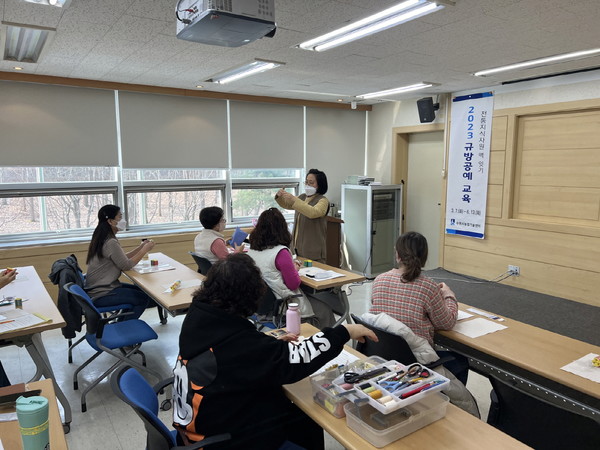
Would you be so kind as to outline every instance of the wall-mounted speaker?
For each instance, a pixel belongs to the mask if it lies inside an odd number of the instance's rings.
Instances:
[[[435,111],[439,109],[439,103],[433,103],[432,97],[428,97],[417,100],[417,104],[419,117],[421,123],[427,123],[432,122],[435,118]]]

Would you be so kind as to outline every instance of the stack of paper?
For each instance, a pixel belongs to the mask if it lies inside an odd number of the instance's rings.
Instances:
[[[3,311],[0,317],[0,334],[6,333],[17,330],[37,325],[43,323],[52,321],[51,320],[40,315],[28,313],[20,309],[15,309],[13,310]]]

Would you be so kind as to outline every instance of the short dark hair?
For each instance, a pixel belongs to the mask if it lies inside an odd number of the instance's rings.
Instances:
[[[327,193],[328,187],[327,177],[325,173],[317,169],[310,169],[307,174],[307,175],[311,174],[315,175],[317,184],[318,185],[317,192],[318,194],[323,195]]]
[[[250,235],[249,240],[251,249],[259,251],[274,247],[278,245],[282,245],[289,247],[291,244],[292,237],[289,231],[287,223],[280,210],[276,208],[269,208],[261,213],[254,229]]]
[[[193,301],[211,305],[235,316],[247,317],[256,312],[259,302],[266,291],[266,285],[262,279],[261,271],[250,256],[242,253],[235,253],[222,260],[216,261],[209,270],[201,288],[195,291],[193,295]]]
[[[220,221],[224,215],[224,212],[222,208],[215,206],[210,207],[206,207],[201,210],[199,214],[199,220],[205,229],[213,229]]]
[[[426,238],[418,232],[406,232],[399,237],[396,243],[396,251],[404,267],[403,280],[406,282],[410,282],[417,278],[421,273],[421,269],[426,263],[428,255],[428,246]]]

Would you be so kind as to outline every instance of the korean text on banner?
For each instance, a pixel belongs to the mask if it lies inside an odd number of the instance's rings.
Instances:
[[[457,97],[453,99],[448,167],[448,175],[445,230],[447,234],[455,234],[478,238],[484,238],[491,135],[492,128],[493,96],[491,92],[481,93]]]

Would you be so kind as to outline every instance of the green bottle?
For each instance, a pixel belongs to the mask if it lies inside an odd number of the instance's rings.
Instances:
[[[16,409],[24,450],[50,450],[49,437],[49,429],[48,414],[49,408],[47,398],[40,396],[24,397],[20,396],[16,402]]]

